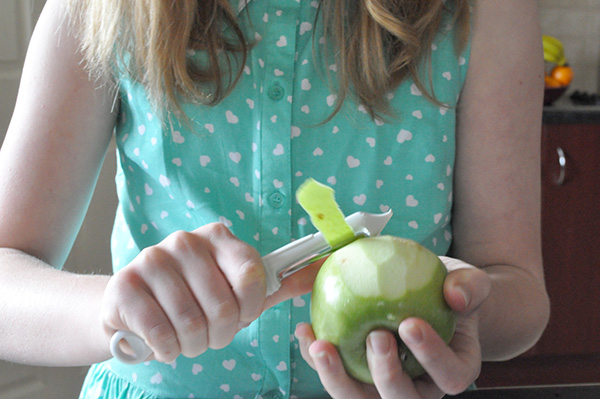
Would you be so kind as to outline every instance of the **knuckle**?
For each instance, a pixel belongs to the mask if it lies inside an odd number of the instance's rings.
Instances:
[[[224,237],[222,236],[232,237],[232,232],[222,223],[218,222],[214,222],[206,225],[202,227],[203,231],[210,237]]]
[[[264,269],[261,263],[257,261],[253,254],[249,254],[248,256],[242,255],[244,260],[239,264],[237,274],[239,279],[238,281],[239,287],[235,287],[238,288],[245,289],[246,287],[255,285],[258,282],[264,282],[265,276]]]
[[[209,307],[211,308],[207,311],[208,317],[212,323],[222,326],[226,326],[231,324],[235,322],[236,324],[239,316],[239,307],[236,301],[232,299],[228,299],[226,300],[220,301]]]
[[[479,375],[481,367],[480,365],[472,369],[466,370],[461,375],[457,376],[456,375],[450,376],[441,384],[445,393],[449,395],[457,395],[467,390],[471,385],[475,381]]]
[[[166,265],[169,265],[173,263],[173,257],[169,252],[162,248],[158,246],[149,246],[151,247],[144,248],[136,258],[137,262],[136,263],[145,270],[154,269],[160,269]]]
[[[172,247],[172,249],[178,253],[185,253],[196,252],[199,245],[199,238],[195,234],[185,231],[181,230],[173,233],[169,236],[169,243]]]
[[[153,349],[158,358],[167,359],[171,359],[177,356],[180,351],[178,340],[174,330],[170,324],[165,321],[154,325],[149,328],[146,335],[146,338],[149,344]]]
[[[198,309],[194,308],[189,308],[181,313],[177,316],[179,329],[182,334],[191,335],[201,335],[206,334],[207,329],[206,320],[204,316]]]

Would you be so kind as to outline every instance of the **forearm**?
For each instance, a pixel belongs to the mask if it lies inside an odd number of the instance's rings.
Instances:
[[[9,249],[0,249],[0,349],[0,358],[15,362],[40,365],[71,366],[90,364],[107,359],[110,355],[108,351],[108,337],[101,327],[100,310],[104,290],[109,276],[84,276],[57,270],[37,259],[22,252]]]
[[[547,323],[549,315],[549,300],[545,290],[543,281],[534,275],[516,266],[502,265],[495,265],[483,268],[491,280],[492,286],[489,297],[482,305],[480,309],[480,339],[484,361],[498,361],[510,359],[522,353],[534,345],[541,335]]]

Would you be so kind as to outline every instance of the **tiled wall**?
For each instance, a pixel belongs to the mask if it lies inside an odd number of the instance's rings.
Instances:
[[[543,33],[556,37],[564,43],[567,60],[574,70],[574,78],[571,88],[591,92],[600,92],[600,0],[538,0]]]

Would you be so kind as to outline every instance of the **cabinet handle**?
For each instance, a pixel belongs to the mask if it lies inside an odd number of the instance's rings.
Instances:
[[[557,186],[558,185],[562,185],[564,183],[566,174],[566,156],[564,151],[561,147],[557,147],[556,151],[557,151],[559,167],[559,175],[556,181]]]

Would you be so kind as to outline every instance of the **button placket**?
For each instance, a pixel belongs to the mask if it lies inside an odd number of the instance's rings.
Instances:
[[[291,222],[289,214],[293,203],[291,157],[291,103],[285,99],[292,93],[296,46],[296,37],[297,21],[301,2],[294,0],[283,0],[272,3],[268,11],[268,31],[274,34],[265,35],[261,43],[261,55],[264,65],[261,95],[260,127],[261,187],[263,202],[260,211],[260,243],[263,254],[273,250],[291,241]],[[289,338],[291,327],[289,317],[291,303],[285,302],[278,305],[282,316],[268,326],[264,325],[260,332],[262,340],[270,341],[269,346],[274,344],[273,351],[264,359],[277,382],[279,390],[269,392],[280,398],[289,397],[291,386],[290,345]],[[264,389],[274,389],[272,386]]]

